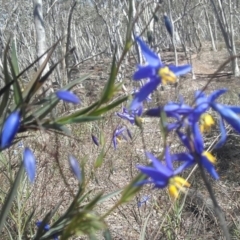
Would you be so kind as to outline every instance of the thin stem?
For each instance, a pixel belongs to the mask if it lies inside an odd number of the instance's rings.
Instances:
[[[215,213],[218,218],[219,222],[226,240],[231,240],[231,239],[228,228],[223,212],[220,206],[219,206],[215,196],[211,185],[207,179],[204,169],[202,165],[198,156],[196,156],[196,157],[200,171],[202,178],[207,189],[209,193],[211,200],[212,200]]]

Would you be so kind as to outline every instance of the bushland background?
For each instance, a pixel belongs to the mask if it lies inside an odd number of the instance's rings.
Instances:
[[[238,59],[232,56],[239,54],[240,42],[240,2],[233,0],[176,0],[142,1],[132,0],[133,8],[133,19],[128,19],[129,0],[85,0],[26,1],[0,0],[0,69],[3,69],[3,51],[10,36],[15,41],[20,68],[25,68],[48,48],[61,39],[49,62],[49,66],[64,56],[70,49],[74,48],[71,55],[63,59],[49,79],[47,89],[56,89],[86,74],[91,74],[86,81],[74,88],[74,92],[81,98],[82,105],[77,107],[66,104],[58,104],[57,115],[73,112],[82,107],[87,106],[98,98],[108,78],[113,55],[117,46],[116,58],[119,62],[123,48],[128,24],[132,23],[135,35],[142,34],[143,39],[161,56],[164,63],[192,64],[193,72],[181,78],[177,86],[168,86],[154,94],[147,107],[154,106],[177,100],[181,94],[188,102],[192,102],[194,91],[203,88],[211,78],[206,93],[225,86],[230,91],[221,101],[226,104],[239,105],[239,74]],[[157,155],[163,151],[158,119],[146,119],[143,125],[143,131],[119,118],[114,113],[121,111],[120,107],[106,114],[104,120],[70,126],[73,138],[58,136],[44,131],[30,132],[23,142],[33,150],[37,159],[37,178],[33,187],[23,183],[21,194],[17,197],[1,239],[9,239],[7,231],[11,232],[14,240],[19,238],[19,218],[27,216],[32,208],[35,208],[35,221],[43,218],[47,212],[60,203],[55,219],[63,213],[71,201],[77,189],[77,182],[69,169],[67,157],[70,152],[81,161],[87,161],[85,170],[89,180],[89,187],[93,194],[103,191],[109,193],[126,186],[138,172],[135,165],[148,163],[144,157],[144,148]],[[214,215],[211,211],[211,203],[196,169],[186,174],[192,184],[190,192],[181,198],[177,204],[173,204],[164,190],[154,190],[150,187],[144,187],[130,203],[118,207],[106,220],[114,239],[221,239],[221,233]],[[225,213],[233,239],[240,239],[240,185],[239,135],[231,131],[226,145],[214,153],[218,160],[217,168],[222,180],[212,183],[218,200]],[[129,94],[134,89],[140,86],[131,80],[137,64],[144,61],[136,46],[133,46],[124,59],[117,77],[124,85],[118,95]],[[114,151],[111,141],[114,129],[119,126],[129,126],[133,136],[132,140],[122,141]],[[98,137],[103,133],[108,148],[104,155],[104,162],[100,168],[94,168],[94,164],[101,151],[91,140],[91,133]],[[21,148],[17,145],[1,153],[1,161],[9,160],[12,172],[17,167],[18,157]],[[9,171],[3,165],[0,172],[1,191],[0,196],[0,204],[5,199],[5,191],[9,188],[7,178]],[[174,24],[174,39],[170,37],[165,28],[163,18],[165,12]],[[26,87],[39,65],[37,64],[21,77],[22,89]],[[95,207],[98,213],[103,213],[117,201],[117,196]],[[205,138],[210,149],[219,136],[219,130],[214,128]],[[180,144],[173,137],[171,147],[172,151],[179,150]],[[138,208],[138,203],[145,196],[149,197],[148,201]],[[3,75],[0,70],[0,84],[3,84]],[[33,232],[36,227],[33,220],[32,228]],[[72,239],[85,239],[85,237],[78,237]],[[39,13],[43,21],[39,22]],[[227,64],[221,65],[228,60]]]

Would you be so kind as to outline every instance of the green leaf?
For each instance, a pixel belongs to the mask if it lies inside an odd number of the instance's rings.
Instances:
[[[67,124],[78,123],[87,122],[94,121],[102,119],[102,117],[100,116],[80,116],[78,117],[73,118],[69,117],[68,119],[62,120],[58,121],[60,120],[55,120],[55,123],[63,125]],[[47,125],[46,126],[47,128]]]
[[[3,227],[5,223],[7,217],[11,209],[12,204],[14,199],[18,192],[18,186],[20,185],[22,176],[24,171],[24,168],[23,161],[22,161],[16,177],[13,183],[13,184],[10,189],[3,205],[1,208],[0,219],[0,232],[2,232]]]
[[[160,114],[160,130],[162,134],[164,141],[165,143],[167,136],[167,128],[166,130],[167,122],[167,117],[165,112],[163,111],[161,111]]]
[[[34,108],[37,109],[30,114],[30,115],[25,118],[24,123],[29,123],[34,120],[35,122],[35,119],[41,120],[42,119],[46,116],[52,111],[59,101],[59,100],[54,92],[51,95],[46,98],[35,104],[36,107]],[[90,75],[91,74],[86,74],[88,75],[85,75],[80,78],[73,81],[62,88],[64,90],[69,90],[81,82],[87,79]],[[74,114],[67,116],[62,117],[57,120],[63,120],[61,119],[68,120],[68,117],[73,116],[78,116],[78,113],[77,115],[75,111]],[[81,112],[80,111],[84,112],[85,111],[81,110],[77,112]]]
[[[16,105],[14,109],[11,110],[15,110],[17,105],[18,107],[23,101],[22,93],[21,88],[18,81],[17,77],[16,77],[19,73],[18,60],[16,50],[15,41],[13,41],[12,44],[11,58],[9,58],[9,63],[13,78],[14,78],[13,90],[14,92],[14,100]]]
[[[12,46],[11,51],[12,49],[11,54],[11,61],[14,73],[15,73],[15,77],[16,76],[19,74],[19,70],[18,61],[16,47],[16,43],[15,38],[12,42]]]
[[[30,100],[38,90],[43,84],[44,82],[49,76],[55,68],[56,67],[56,63],[43,77],[42,75],[56,47],[60,40],[58,40],[51,48],[44,61],[34,76],[32,80],[28,85],[28,87],[24,90],[23,94],[23,98],[24,98],[26,103],[28,103]]]
[[[106,103],[107,102],[111,99],[114,94],[114,88],[115,80],[117,75],[116,58],[116,48],[115,51],[113,58],[112,64],[111,71],[108,81],[105,86],[100,102],[100,104]]]
[[[101,151],[94,164],[94,168],[98,168],[101,167],[104,159],[104,146]]]
[[[7,43],[4,51],[3,68],[4,78],[6,86],[7,85],[11,82],[14,80],[10,77],[8,70],[8,64],[7,57],[9,48],[10,40],[10,38]],[[7,88],[2,98],[0,105],[0,116],[2,116],[5,109],[8,105],[8,102],[10,98],[9,96],[10,90],[11,89]]]
[[[143,174],[141,173],[137,175],[133,180],[124,190],[122,194],[122,196],[120,200],[121,203],[124,203],[130,201],[136,194],[141,188],[143,186],[139,185],[139,183],[140,182],[146,178],[147,177]]]
[[[122,193],[123,190],[121,189],[116,191],[115,191],[106,195],[101,196],[100,201],[99,199],[98,204],[102,203],[110,199],[111,198],[112,198]]]
[[[96,110],[90,113],[92,114],[89,115],[93,115],[96,116],[101,115],[109,111],[122,103],[128,99],[128,96],[126,96],[122,97],[121,99],[119,99],[108,105]]]

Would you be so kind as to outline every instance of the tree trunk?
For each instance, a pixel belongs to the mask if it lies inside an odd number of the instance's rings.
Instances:
[[[33,9],[34,21],[36,33],[36,45],[37,55],[38,57],[42,55],[46,50],[46,40],[44,23],[43,19],[42,8],[42,0],[33,0]],[[54,90],[50,87],[51,85],[51,81],[49,82],[50,81],[46,82],[44,88],[43,86],[42,92],[45,92],[45,88],[46,89],[49,89],[46,91],[47,95],[48,94]],[[46,55],[39,59],[38,63],[40,67],[46,58]],[[43,72],[43,76],[47,71],[48,73],[49,68],[48,64],[47,64]]]

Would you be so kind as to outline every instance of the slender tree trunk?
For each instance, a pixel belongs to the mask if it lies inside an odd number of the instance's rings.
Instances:
[[[217,49],[216,48],[214,39],[211,26],[207,10],[205,7],[204,10],[206,18],[207,23],[210,36],[211,40],[212,47],[213,51],[215,51],[216,53]]]
[[[42,55],[46,50],[47,49],[46,44],[46,39],[44,23],[42,9],[42,0],[33,0],[33,9],[34,21],[36,33],[36,45],[37,55],[38,57]],[[48,89],[47,93],[49,93],[53,91],[54,90],[50,87],[51,83],[49,81],[45,83],[45,89]],[[38,61],[38,63],[40,67],[46,58],[46,55],[45,55]],[[43,72],[43,76],[49,69],[49,68],[48,64],[47,64]],[[44,91],[44,88],[41,90]]]

